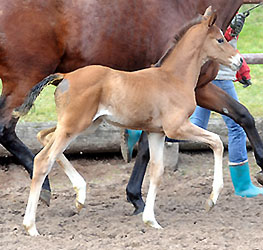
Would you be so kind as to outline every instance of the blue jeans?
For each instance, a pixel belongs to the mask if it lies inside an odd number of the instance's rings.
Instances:
[[[228,129],[228,142],[229,162],[237,164],[242,162],[247,161],[246,135],[243,129],[230,118],[224,115],[221,115]],[[207,129],[207,127],[211,111],[207,109],[197,106],[195,110],[190,119],[192,123],[204,129]],[[222,89],[229,94],[233,98],[238,101],[237,94],[233,82],[229,80],[214,80],[213,83]]]

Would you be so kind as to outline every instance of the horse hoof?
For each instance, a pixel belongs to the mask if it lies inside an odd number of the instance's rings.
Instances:
[[[76,203],[75,203],[78,213],[79,213],[84,206],[85,205],[76,200]]]
[[[35,226],[31,227],[29,227],[25,225],[24,226],[26,231],[27,231],[30,236],[35,236],[33,237],[38,236],[40,235],[37,230]]]
[[[45,189],[42,189],[40,195],[40,200],[44,202],[48,207],[50,206],[51,194],[51,192]]]
[[[133,215],[137,215],[143,212],[145,207],[145,204],[143,200],[142,199],[140,200],[135,201],[137,202],[132,202],[133,206],[134,204],[135,209],[133,213]]]
[[[207,199],[205,207],[207,212],[211,211],[211,210],[215,205],[213,201],[211,200],[213,199],[208,198],[210,199]]]
[[[128,192],[127,193],[127,201],[133,204],[133,205],[135,209],[132,215],[137,215],[143,212],[144,210],[145,204],[141,197],[141,195],[139,195],[139,199],[137,195],[135,199],[135,196]]]
[[[144,223],[149,226],[157,229],[163,229],[155,219],[155,221],[149,220],[145,220]]]
[[[257,173],[255,177],[256,177],[258,184],[259,182],[262,186],[263,184],[263,171],[261,171]]]
[[[133,213],[132,215],[137,215],[143,212],[143,208],[136,208]]]

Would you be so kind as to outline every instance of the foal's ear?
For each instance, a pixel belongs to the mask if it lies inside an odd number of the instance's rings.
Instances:
[[[216,11],[215,13],[214,11],[210,17],[209,16],[208,23],[208,27],[209,27],[213,26],[216,21],[217,17]]]
[[[206,21],[212,14],[212,6],[209,6],[206,10],[203,16],[203,17]]]

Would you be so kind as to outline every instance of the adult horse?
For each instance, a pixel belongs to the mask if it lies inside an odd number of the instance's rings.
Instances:
[[[63,72],[68,72],[83,66],[93,64],[102,64],[113,68],[131,71],[148,67],[156,62],[168,48],[174,35],[186,20],[190,20],[199,13],[203,13],[207,6],[211,5],[218,10],[218,16],[217,25],[225,30],[242,3],[242,0],[187,0],[183,1],[175,0],[135,0],[129,1],[117,0],[113,1],[95,0],[79,0],[75,1],[61,0],[9,0],[0,0],[0,75],[3,85],[0,101],[0,142],[3,146],[20,160],[32,177],[34,155],[16,136],[15,129],[18,119],[13,112],[17,107],[23,103],[25,97],[34,84],[44,77],[56,71]],[[210,83],[217,71],[217,65],[209,61],[203,68],[196,91],[197,103],[201,106],[227,115],[232,118],[244,128],[254,150],[258,165],[263,166],[263,146],[255,127],[253,118],[243,106],[232,99],[220,89]],[[47,178],[42,186],[46,192],[42,193],[42,199],[49,204],[50,196],[50,188]]]

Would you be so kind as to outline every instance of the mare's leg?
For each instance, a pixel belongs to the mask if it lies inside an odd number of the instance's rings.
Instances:
[[[43,184],[44,179],[50,171],[58,155],[62,154],[68,145],[76,136],[70,132],[70,136],[65,129],[61,128],[61,130],[57,129],[52,137],[49,141],[47,145],[37,154],[34,160],[34,170],[28,202],[24,218],[23,224],[28,232],[32,236],[37,236],[38,234],[35,223],[35,219],[38,201],[40,193],[42,182]]]
[[[138,151],[134,167],[130,178],[128,184],[126,188],[127,200],[133,204],[135,208],[134,214],[137,214],[143,212],[145,204],[142,198],[141,189],[147,165],[149,161],[150,157],[149,152],[149,148],[147,136],[147,133],[143,131],[141,137],[139,141]]]
[[[149,133],[148,138],[149,142],[150,154],[150,163],[149,161],[150,166],[149,170],[150,176],[150,183],[148,193],[147,195],[145,208],[143,212],[143,222],[155,228],[162,228],[158,223],[155,218],[154,211],[154,206],[157,189],[160,184],[160,178],[163,174],[164,168],[163,162],[163,158],[164,142],[165,138],[164,134],[160,133]]]
[[[213,133],[203,129],[193,124],[187,119],[176,131],[173,127],[169,128],[165,128],[165,132],[169,138],[176,138],[195,141],[200,142],[207,143],[213,151],[214,155],[214,172],[213,189],[209,199],[207,201],[206,205],[206,209],[209,210],[215,205],[220,192],[223,187],[223,171],[222,167],[223,155],[223,145],[221,140],[219,136]]]
[[[0,134],[0,143],[11,153],[22,163],[27,171],[30,175],[30,178],[32,178],[33,172],[33,165],[34,155],[17,136],[15,130],[15,129],[18,119],[12,118],[9,123],[4,126]],[[44,181],[41,193],[40,198],[43,201],[49,206],[50,202],[50,191],[51,193],[48,177],[46,177]]]
[[[245,107],[240,103],[233,98],[228,95],[227,93],[210,82],[207,84],[199,88],[196,88],[196,99],[199,106],[215,111],[231,118],[244,129],[246,133],[254,152],[257,164],[261,167],[261,172],[257,176],[257,181],[263,185],[263,145],[261,139],[255,126],[255,122],[253,117]]]
[[[27,11],[24,13],[29,20],[37,20],[37,22],[20,22],[19,19],[12,19],[14,26],[19,25],[20,32],[18,34],[15,30],[11,31],[8,24],[8,17],[11,13],[5,12],[2,20],[6,25],[2,25],[2,30],[3,34],[9,34],[7,38],[0,40],[1,54],[6,56],[0,56],[0,62],[2,85],[2,91],[0,101],[0,143],[17,158],[32,176],[34,155],[30,151],[17,137],[15,133],[15,129],[17,118],[15,121],[11,118],[13,110],[20,106],[23,102],[25,97],[29,91],[39,80],[52,73],[56,70],[61,62],[61,58],[65,52],[63,40],[63,32],[61,32],[60,22],[55,14],[56,8],[53,7],[41,12]],[[50,187],[47,178],[43,187],[46,192],[44,199],[48,205],[50,201]],[[28,32],[35,29],[36,25],[39,29],[38,32]],[[46,18],[48,12],[51,14],[49,19]],[[11,43],[13,46],[6,46]],[[23,12],[20,12],[21,16],[23,16]],[[11,129],[9,124],[12,124]],[[14,121],[10,122],[11,119]]]

